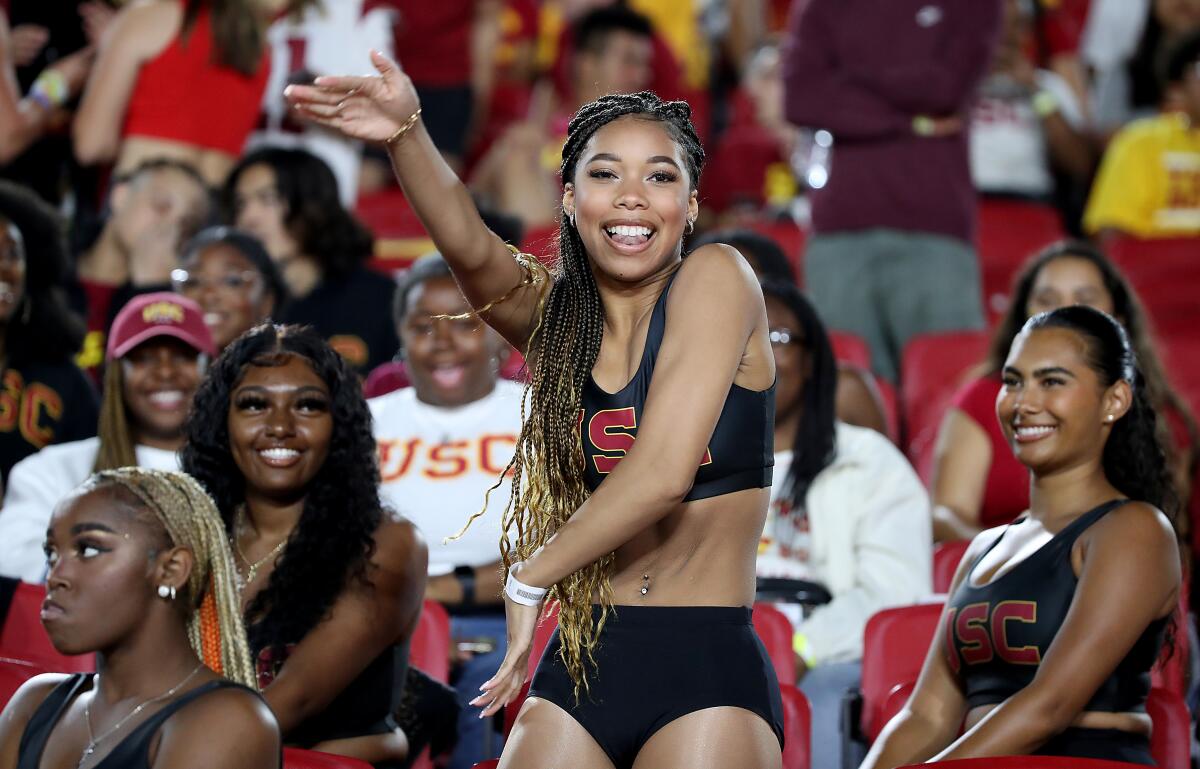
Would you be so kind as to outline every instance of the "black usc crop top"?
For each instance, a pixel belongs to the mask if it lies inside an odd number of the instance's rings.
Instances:
[[[697,459],[697,470],[692,488],[683,500],[692,501],[748,489],[769,487],[772,482],[775,385],[763,391],[752,391],[734,384],[730,389],[705,453]],[[585,483],[593,492],[625,455],[634,443],[666,323],[666,300],[677,272],[670,277],[653,309],[643,353],[638,369],[628,384],[616,393],[604,392],[589,375],[583,391],[579,428],[585,463]]]

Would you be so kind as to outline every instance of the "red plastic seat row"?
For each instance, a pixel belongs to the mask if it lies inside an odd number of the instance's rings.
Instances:
[[[40,620],[41,606],[46,596],[45,585],[22,583],[17,585],[7,616],[3,618],[3,625],[0,629],[0,655],[25,660],[54,672],[90,672],[95,670],[95,657],[91,654],[70,656],[59,653],[52,644]]]

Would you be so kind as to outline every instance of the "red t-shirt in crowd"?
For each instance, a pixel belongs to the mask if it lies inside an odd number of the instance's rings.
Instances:
[[[1045,48],[1047,58],[1074,53],[1079,47],[1086,24],[1091,0],[1040,0],[1041,7],[1038,22],[1038,31]]]
[[[416,85],[439,87],[466,86],[470,84],[471,64],[471,31],[478,0],[368,0],[364,4],[364,14],[376,8],[387,8],[396,11],[394,52],[404,70]]]
[[[1001,379],[997,376],[979,378],[967,383],[956,395],[952,405],[978,424],[987,434],[992,450],[992,461],[989,468],[980,513],[980,526],[987,528],[1009,523],[1028,508],[1030,483],[1028,469],[1016,459],[1002,433],[995,409],[995,403],[1001,387]]]

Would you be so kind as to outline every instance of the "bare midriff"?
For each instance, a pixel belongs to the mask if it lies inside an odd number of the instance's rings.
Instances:
[[[236,157],[222,151],[198,147],[187,143],[142,136],[129,136],[123,140],[114,171],[118,175],[132,170],[145,161],[162,158],[180,161],[193,166],[210,186],[217,187],[222,185],[236,161]]]

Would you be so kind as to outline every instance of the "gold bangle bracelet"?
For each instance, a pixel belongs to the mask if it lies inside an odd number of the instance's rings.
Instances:
[[[385,141],[386,145],[390,146],[401,139],[415,126],[419,119],[422,112],[422,110],[419,106],[416,111],[400,126],[394,134]]]

